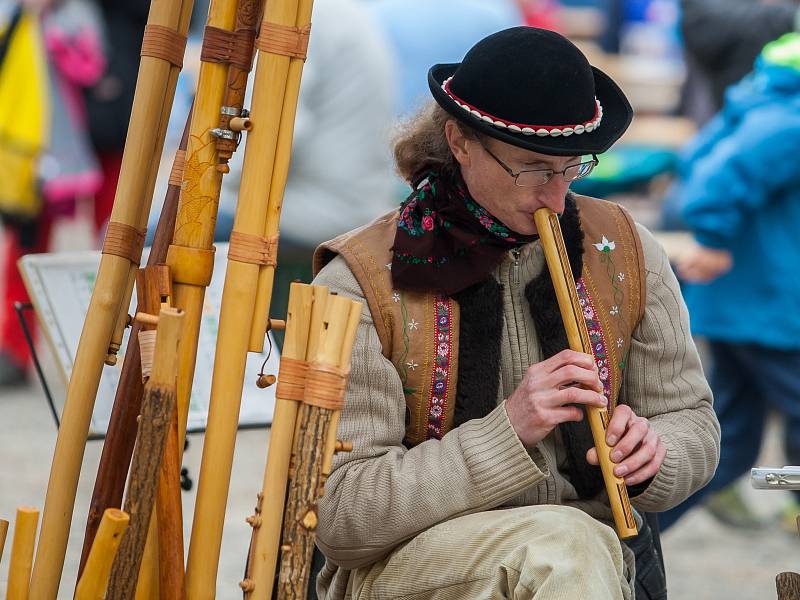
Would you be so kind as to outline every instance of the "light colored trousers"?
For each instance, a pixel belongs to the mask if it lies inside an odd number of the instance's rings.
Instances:
[[[632,600],[633,594],[629,585],[620,542],[612,529],[575,508],[551,505],[541,505],[477,513],[453,519],[432,527],[396,550],[384,560],[351,573],[352,599],[357,600],[454,600],[483,599]]]

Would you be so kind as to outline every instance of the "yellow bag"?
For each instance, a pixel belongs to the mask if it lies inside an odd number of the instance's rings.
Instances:
[[[37,216],[41,209],[41,200],[37,183],[37,160],[47,142],[50,122],[49,95],[46,56],[37,17],[23,10],[8,40],[7,51],[0,67],[0,182],[0,213],[14,217],[29,218]]]

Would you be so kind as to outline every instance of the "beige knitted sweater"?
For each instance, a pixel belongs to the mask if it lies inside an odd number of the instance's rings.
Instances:
[[[555,431],[530,451],[521,444],[507,417],[504,401],[518,385],[528,365],[541,361],[541,352],[524,293],[525,285],[544,269],[544,257],[539,241],[524,247],[516,263],[510,254],[494,273],[503,288],[504,333],[501,345],[501,378],[497,408],[484,418],[469,421],[438,440],[429,440],[411,449],[403,447],[405,404],[401,381],[391,362],[385,358],[366,303],[356,339],[349,385],[339,430],[339,438],[353,441],[354,452],[338,454],[319,505],[320,519],[316,542],[328,559],[317,587],[321,599],[344,599],[349,570],[368,565],[386,556],[393,548],[435,524],[460,515],[506,506],[557,504],[576,506],[602,521],[611,522],[610,508],[602,500],[579,501],[575,489],[559,471],[566,463],[565,449]],[[662,468],[647,489],[631,501],[639,511],[663,511],[681,502],[711,479],[719,459],[719,426],[713,411],[710,392],[689,330],[688,316],[679,288],[662,248],[647,230],[639,226],[645,258],[647,298],[644,316],[634,333],[620,397],[638,415],[648,417],[668,449]],[[341,257],[337,257],[320,272],[315,282],[343,295],[364,301],[363,292]]]

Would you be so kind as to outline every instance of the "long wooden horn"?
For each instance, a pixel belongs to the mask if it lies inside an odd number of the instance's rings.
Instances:
[[[6,600],[26,600],[29,596],[29,589],[33,556],[39,512],[36,508],[24,506],[17,509],[9,568],[7,587]]]
[[[254,81],[251,116],[253,127],[247,138],[236,216],[231,237],[220,315],[207,428],[204,444],[187,566],[187,587],[190,598],[211,598],[215,589],[221,542],[249,340],[242,332],[251,331],[259,271],[263,267],[275,271],[278,223],[281,199],[271,195],[274,166],[281,156],[290,154],[291,139],[284,138],[282,145],[278,145],[279,129],[283,124],[289,66],[298,54],[304,55],[310,16],[304,27],[297,29],[299,16],[297,0],[274,0],[267,3],[257,44],[259,56]],[[275,235],[264,237],[268,222]],[[265,322],[260,335],[264,337],[266,329]]]
[[[32,600],[51,600],[57,596],[62,572],[82,460],[102,368],[123,311],[127,310],[151,202],[155,177],[183,54],[183,45],[191,16],[192,0],[166,0],[152,3],[145,35],[139,73],[118,186],[100,265],[69,384],[51,468],[30,592]]]
[[[555,290],[570,349],[592,355],[592,347],[587,328],[579,302],[575,284],[557,214],[549,208],[544,207],[535,211],[534,219],[543,247],[546,261]],[[610,457],[611,450],[606,441],[606,431],[609,419],[608,409],[586,406],[586,412],[611,506],[616,529],[621,540],[635,536],[638,532],[624,480],[613,473],[614,465]]]
[[[143,553],[155,500],[161,462],[176,401],[177,351],[184,320],[184,312],[171,308],[161,308],[159,315],[151,375],[146,385],[139,432],[131,468],[130,481],[125,501],[125,512],[130,515],[130,525],[123,539],[112,567],[108,591],[108,598],[132,598],[135,591]]]
[[[123,535],[128,527],[129,517],[125,512],[114,508],[108,508],[104,513],[86,562],[86,566],[76,588],[75,600],[101,600],[105,598],[111,568]]]
[[[137,431],[136,421],[140,412],[144,386],[141,370],[141,361],[138,334],[142,325],[133,321],[109,423],[98,468],[91,500],[78,575],[79,580],[82,573],[98,527],[107,508],[121,508],[124,490]],[[165,262],[167,250],[172,240],[188,137],[188,129],[191,116],[190,111],[179,147],[174,159],[167,190],[147,262],[148,267]],[[138,307],[143,312],[157,312],[157,307]]]

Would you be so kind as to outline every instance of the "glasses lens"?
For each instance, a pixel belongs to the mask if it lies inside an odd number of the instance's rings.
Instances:
[[[522,187],[532,187],[544,185],[549,181],[553,174],[553,170],[532,170],[530,171],[523,171],[518,174],[516,180],[516,185]]]
[[[588,176],[592,171],[596,163],[593,159],[589,161],[567,167],[564,173],[564,179],[567,181],[571,181]]]

